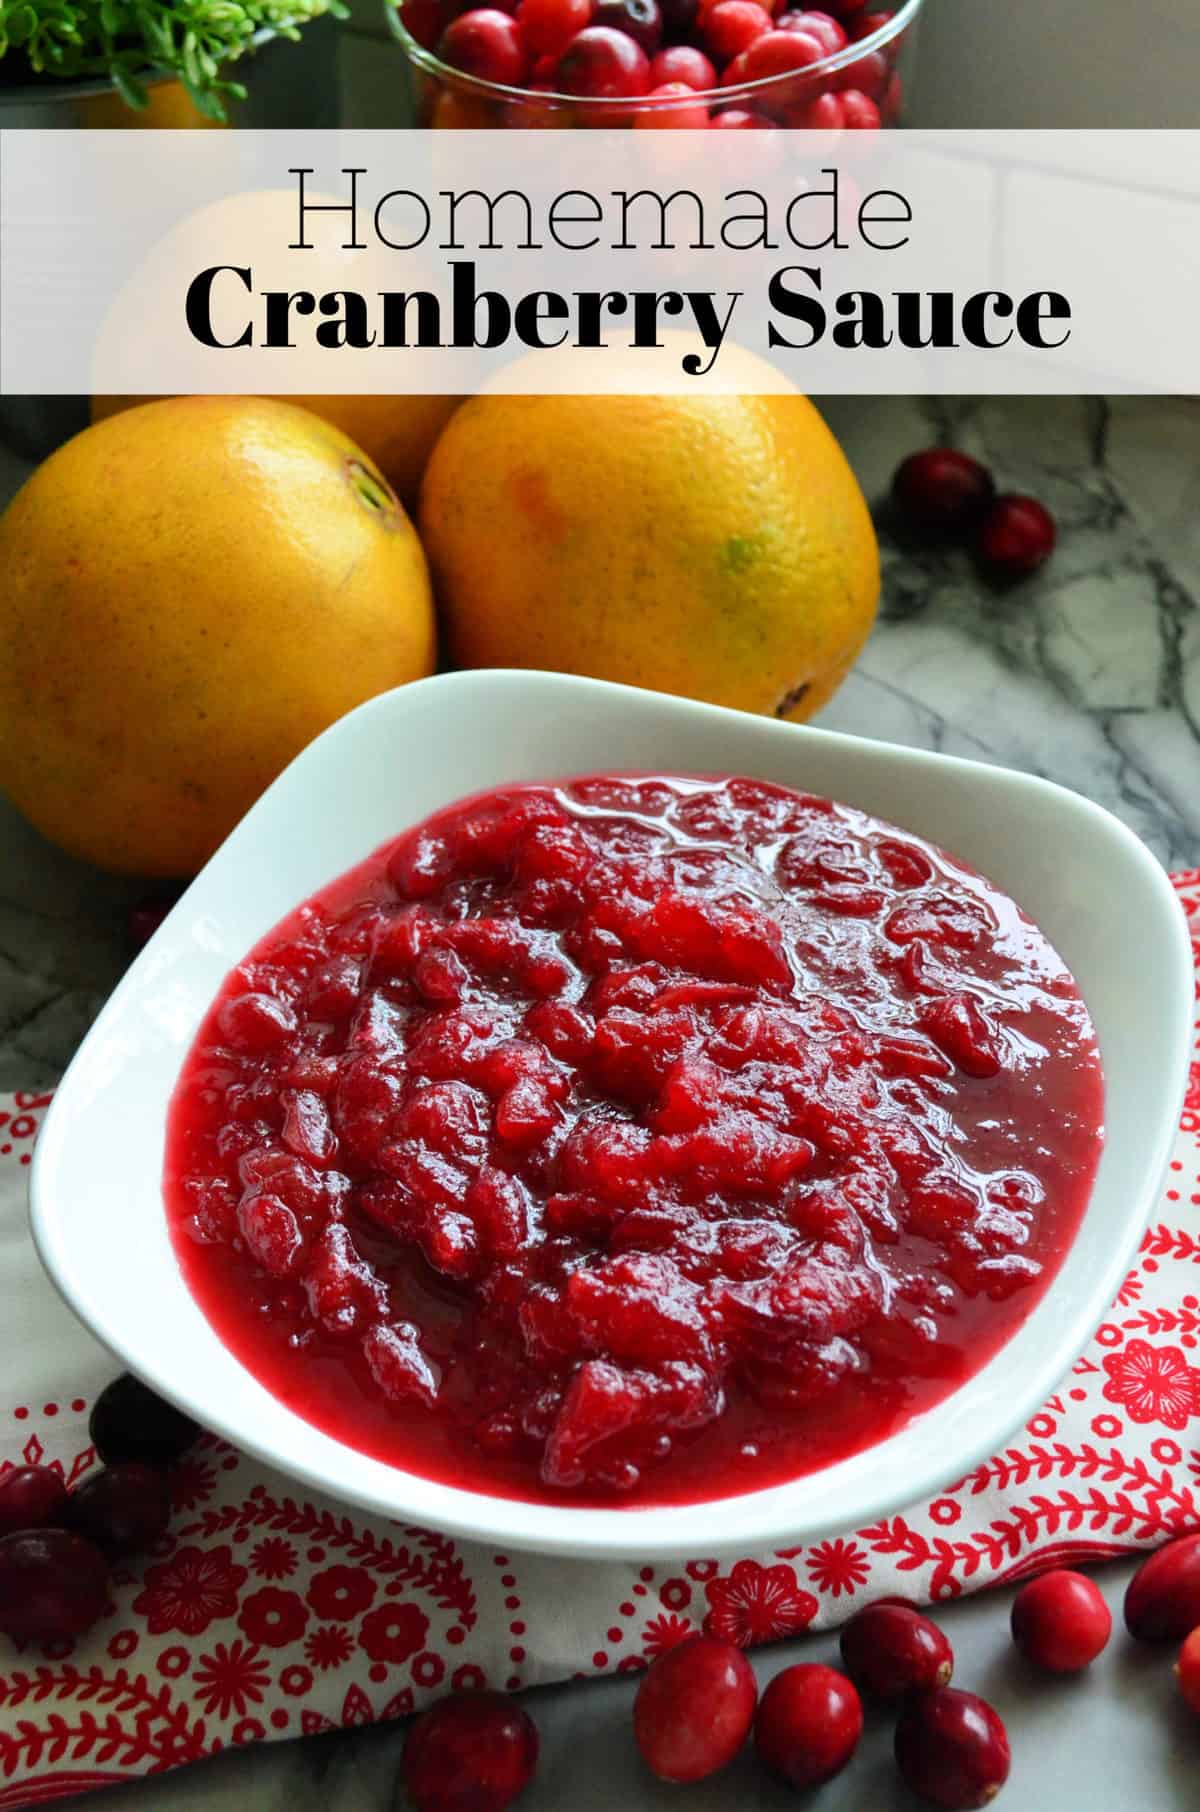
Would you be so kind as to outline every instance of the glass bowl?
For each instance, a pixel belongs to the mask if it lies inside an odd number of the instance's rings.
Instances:
[[[725,114],[750,115],[738,123],[762,127],[830,127],[841,123],[825,98],[856,89],[871,105],[857,110],[859,125],[891,127],[901,123],[906,80],[910,78],[917,22],[924,0],[906,0],[869,35],[801,71],[718,88],[686,97],[586,98],[501,85],[454,69],[418,40],[404,23],[405,0],[385,0],[385,13],[391,32],[403,50],[409,123],[419,127],[473,129],[657,126],[702,126]],[[861,16],[880,18],[869,2]]]

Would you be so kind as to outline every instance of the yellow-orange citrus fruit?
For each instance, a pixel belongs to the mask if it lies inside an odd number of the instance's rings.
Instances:
[[[347,436],[306,411],[276,401],[212,397],[162,400],[85,429],[34,472],[0,521],[0,784],[40,831],[72,853],[111,869],[158,875],[187,874],[201,864],[265,787],[303,746],[345,711],[378,692],[433,671],[435,636],[427,567],[415,531],[384,479]]]
[[[305,408],[341,429],[369,456],[408,507],[415,506],[422,474],[436,439],[461,400],[452,396],[299,395],[275,398]],[[158,398],[133,396],[95,396],[91,403],[92,420],[97,421]]]
[[[462,665],[534,667],[589,675],[792,719],[805,719],[827,701],[848,672],[873,624],[879,593],[878,550],[869,511],[843,453],[813,404],[796,392],[764,395],[483,395],[462,405],[435,446],[423,483],[419,521],[451,658]]]

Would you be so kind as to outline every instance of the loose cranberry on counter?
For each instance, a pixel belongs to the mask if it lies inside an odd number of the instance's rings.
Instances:
[[[982,519],[995,497],[995,485],[991,474],[981,462],[952,448],[936,447],[912,454],[899,465],[893,479],[892,498],[905,521],[923,534],[958,536],[970,532]]]
[[[20,1531],[0,1539],[0,1630],[15,1640],[44,1642],[71,1639],[86,1631],[104,1614],[109,1602],[108,1566],[103,1554],[89,1541],[62,1529]]]
[[[717,72],[709,58],[699,49],[689,45],[679,44],[668,46],[657,53],[651,61],[649,75],[651,90],[664,85],[682,84],[700,93],[717,87]]]
[[[575,37],[558,63],[557,78],[562,91],[583,98],[622,98],[643,96],[649,89],[649,62],[643,50],[626,33],[604,26],[589,26]]]
[[[495,6],[464,12],[445,29],[438,46],[438,54],[444,62],[468,75],[505,86],[519,86],[528,71],[529,58],[518,22]]]
[[[1200,1714],[1200,1627],[1192,1631],[1183,1643],[1175,1668],[1181,1694],[1191,1710]]]
[[[105,1467],[88,1477],[68,1495],[62,1516],[66,1526],[86,1537],[111,1558],[145,1549],[163,1534],[170,1520],[171,1505],[167,1482],[162,1472],[138,1462],[127,1462]]]
[[[1008,1778],[1011,1756],[1004,1724],[991,1706],[976,1695],[947,1686],[909,1698],[901,1712],[894,1738],[895,1759],[906,1784],[914,1793],[947,1812],[960,1812],[988,1805]]]
[[[953,1673],[954,1653],[946,1636],[932,1621],[916,1612],[893,1604],[876,1604],[864,1608],[843,1628],[839,1647],[847,1673],[859,1689],[886,1700],[899,1698],[910,1692],[945,1686]]]
[[[1002,578],[1020,578],[1029,576],[1046,563],[1056,545],[1056,525],[1050,513],[1034,498],[1016,494],[998,496],[980,525],[977,546],[980,558]]]
[[[806,32],[773,29],[756,39],[742,55],[745,73],[742,80],[755,81],[769,77],[799,73],[824,59],[820,41]]]
[[[558,57],[577,33],[590,23],[592,12],[592,0],[522,0],[515,16],[527,48],[537,57]]]
[[[1011,1610],[1011,1630],[1018,1648],[1032,1663],[1051,1672],[1070,1673],[1085,1669],[1104,1649],[1111,1633],[1112,1617],[1097,1584],[1083,1575],[1067,1569],[1055,1569],[1029,1581],[1018,1593]]]
[[[0,1536],[59,1523],[67,1500],[67,1492],[62,1478],[48,1467],[26,1466],[12,1469],[0,1479]]]
[[[704,14],[702,30],[706,47],[717,61],[723,64],[748,49],[751,44],[771,30],[771,15],[754,0],[721,0]]]
[[[757,1694],[755,1676],[743,1653],[731,1643],[696,1635],[665,1651],[655,1660],[639,1686],[633,1713],[635,1741],[646,1765],[659,1779],[681,1784],[700,1781],[727,1765],[742,1748],[753,1724]]]
[[[663,33],[663,19],[657,0],[596,0],[591,23],[623,32],[641,48],[648,58],[654,56],[661,44]]]
[[[671,101],[676,104],[639,110],[635,119],[635,126],[642,129],[686,129],[705,130],[709,123],[708,107],[696,95],[695,91],[684,83],[669,83],[651,89],[648,98],[660,101]]]
[[[157,1396],[131,1374],[122,1375],[104,1389],[94,1404],[89,1421],[89,1435],[99,1457],[108,1465],[129,1460],[159,1467],[172,1465],[194,1444],[201,1431],[198,1423]]]
[[[798,1789],[816,1786],[834,1777],[847,1764],[857,1745],[864,1725],[861,1702],[853,1683],[835,1670],[819,1664],[797,1664],[778,1673],[763,1692],[754,1726],[755,1747],[765,1764]]]
[[[1130,1580],[1124,1599],[1124,1619],[1129,1633],[1138,1640],[1151,1643],[1180,1641],[1200,1624],[1200,1537],[1199,1533],[1173,1540],[1150,1555]]]
[[[402,1767],[403,1781],[415,1812],[503,1812],[518,1798],[534,1774],[540,1745],[535,1724],[519,1705],[499,1693],[482,1691],[453,1695],[439,1701],[414,1721],[406,1737]]]

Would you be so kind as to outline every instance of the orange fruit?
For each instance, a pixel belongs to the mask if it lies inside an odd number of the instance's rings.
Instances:
[[[812,403],[795,391],[760,395],[482,395],[463,404],[437,442],[423,481],[419,521],[451,658],[461,665],[531,667],[589,675],[796,720],[819,710],[845,677],[872,628],[879,595],[878,550],[868,508],[841,449]]]
[[[0,521],[0,783],[41,832],[72,853],[111,869],[158,875],[190,874],[205,860],[267,784],[307,742],[347,710],[378,692],[433,671],[435,636],[427,569],[415,531],[382,476],[343,433],[306,411],[269,399],[198,397],[159,401],[88,428],[56,452],[29,479]]]
[[[275,398],[305,408],[341,429],[370,457],[408,508],[415,505],[419,491],[420,480],[434,443],[461,399],[451,396],[304,395]],[[91,402],[92,420],[96,421],[158,398],[135,396],[95,396]]]

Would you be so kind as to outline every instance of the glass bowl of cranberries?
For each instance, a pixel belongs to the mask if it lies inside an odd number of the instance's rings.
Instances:
[[[826,0],[823,10],[800,5],[800,0],[502,0],[483,6],[457,0],[386,0],[387,21],[405,53],[411,121],[421,127],[473,129],[599,127],[772,130],[778,128],[873,131],[901,122],[906,71],[922,0],[911,0],[891,10],[876,10],[872,0]]]

